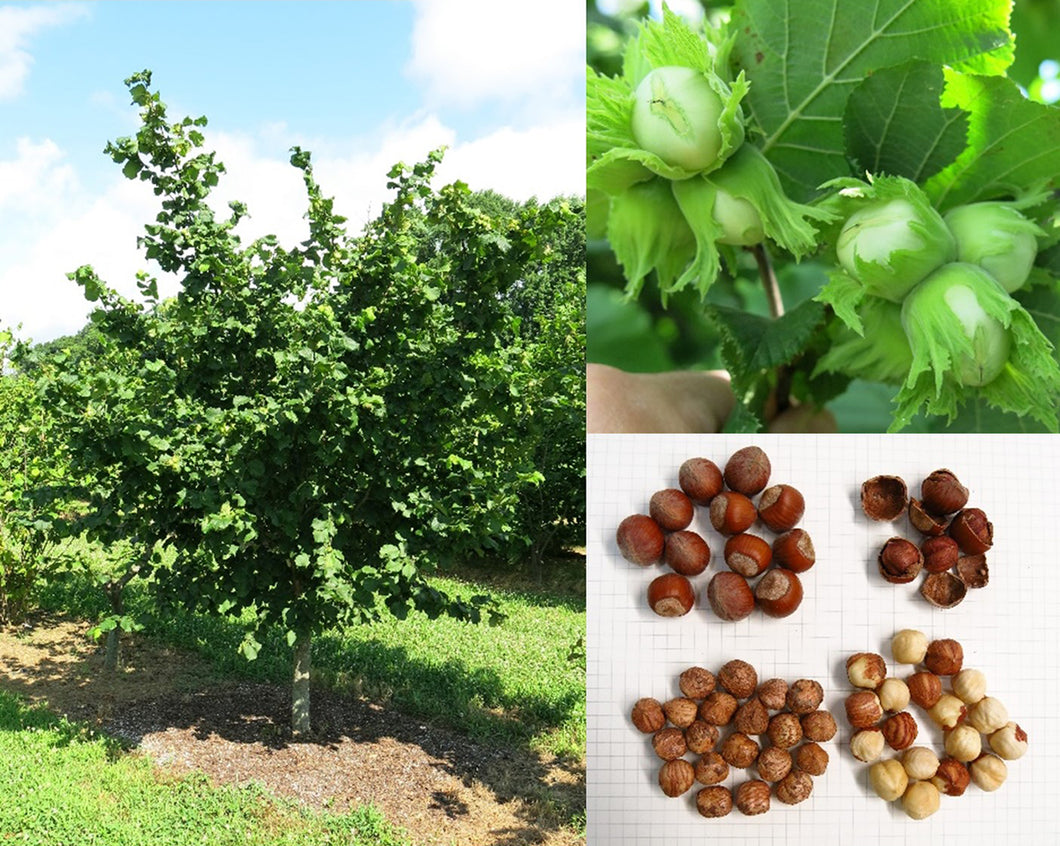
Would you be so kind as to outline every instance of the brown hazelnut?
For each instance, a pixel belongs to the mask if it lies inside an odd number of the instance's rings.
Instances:
[[[670,723],[680,728],[688,728],[696,718],[698,707],[697,703],[691,699],[684,697],[678,697],[664,702],[662,706],[665,714]]]
[[[637,729],[644,733],[655,733],[664,727],[666,723],[666,718],[661,704],[654,698],[646,697],[638,700],[634,705],[632,711],[632,721]]]
[[[704,788],[698,792],[696,800],[697,811],[703,816],[709,818],[718,818],[726,816],[732,810],[732,799],[730,791],[726,788],[721,786],[713,786]]]
[[[702,667],[690,667],[681,673],[679,680],[679,686],[682,693],[689,698],[698,699],[703,699],[715,689],[716,680],[712,672]]]
[[[808,798],[812,794],[813,782],[809,774],[797,769],[793,769],[776,785],[775,790],[777,799],[786,804],[797,804]]]
[[[748,816],[757,815],[768,812],[770,804],[770,787],[765,781],[753,780],[740,784],[736,789],[734,798],[737,809],[743,814]]]
[[[759,493],[766,487],[771,471],[771,467],[768,457],[763,450],[756,446],[748,446],[737,451],[731,456],[726,464],[723,476],[725,484],[732,490],[749,497]]]
[[[783,712],[771,717],[767,730],[768,736],[773,745],[786,749],[793,747],[802,739],[802,728],[797,715],[791,713]]]
[[[938,768],[931,781],[940,793],[952,796],[962,796],[970,783],[970,774],[967,767],[962,763],[953,758],[948,757],[940,761]]]
[[[679,489],[671,488],[658,491],[652,495],[649,504],[649,514],[659,525],[663,529],[669,531],[676,531],[684,529],[691,523],[694,513],[693,504],[687,495]]]
[[[722,666],[717,675],[717,681],[720,686],[738,699],[743,699],[751,696],[757,686],[757,674],[753,666],[746,662],[738,659],[734,659],[727,662]]]
[[[968,588],[980,588],[987,585],[989,578],[986,555],[975,555],[961,556],[957,563],[957,575]]]
[[[762,493],[758,506],[758,517],[772,532],[781,533],[793,529],[802,518],[805,508],[804,498],[798,490],[790,485],[782,484],[769,487]]]
[[[819,708],[823,700],[823,689],[819,682],[811,679],[798,679],[790,686],[786,698],[786,705],[793,714],[802,716],[811,713]]]
[[[663,792],[670,797],[676,797],[681,795],[691,788],[694,782],[694,768],[692,764],[684,759],[667,760],[660,768],[658,775],[658,782]]]
[[[933,673],[926,671],[920,671],[910,676],[907,681],[910,697],[913,702],[922,708],[929,709],[937,703],[942,694],[942,687],[941,680]]]
[[[768,543],[760,537],[745,533],[740,533],[729,538],[725,545],[724,552],[724,559],[731,570],[747,578],[752,578],[758,575],[768,568],[772,560],[772,549]]]
[[[878,556],[879,571],[885,580],[894,584],[903,584],[913,581],[920,572],[923,565],[923,557],[918,547],[910,541],[900,537],[893,537],[885,543]]]
[[[829,756],[826,750],[817,743],[812,741],[803,744],[796,750],[794,764],[800,769],[814,776],[823,775],[827,768],[829,761]]]
[[[925,507],[931,513],[943,515],[951,514],[964,508],[969,498],[969,491],[959,481],[954,473],[947,469],[940,469],[932,472],[923,482],[921,486],[921,497]]]
[[[815,550],[810,536],[805,530],[796,528],[781,535],[774,540],[773,547],[773,558],[778,565],[794,572],[803,572],[811,568],[815,562]]]
[[[883,716],[883,709],[877,696],[874,692],[866,690],[860,690],[848,696],[845,702],[845,709],[848,721],[853,728],[863,729],[875,726]]]
[[[744,532],[749,529],[756,519],[757,513],[754,505],[748,497],[740,493],[731,491],[719,494],[711,502],[709,509],[710,520],[715,530],[724,535],[732,535]]]
[[[690,458],[683,463],[679,470],[679,485],[686,495],[696,504],[705,506],[722,490],[723,480],[721,471],[713,461],[705,458]]]
[[[737,731],[732,733],[722,741],[719,750],[723,758],[730,766],[742,769],[753,765],[758,756],[760,746],[755,741],[745,734]]]
[[[788,684],[785,680],[778,678],[774,678],[766,681],[761,684],[757,692],[759,699],[766,708],[770,710],[779,710],[785,707],[788,688]]]
[[[754,594],[746,579],[734,572],[722,571],[715,574],[708,583],[707,594],[708,601],[715,614],[724,621],[738,621],[750,615],[754,607]]]
[[[927,539],[921,546],[921,551],[924,563],[924,569],[930,573],[938,573],[948,571],[958,564],[959,550],[957,543],[950,536],[940,536]]]
[[[662,558],[665,539],[662,530],[656,522],[647,515],[638,514],[627,517],[620,523],[616,533],[616,541],[621,554],[627,561],[642,566],[652,565]]]
[[[831,713],[826,710],[818,710],[801,717],[801,724],[804,736],[808,741],[825,742],[832,739],[837,732],[837,724]]]
[[[778,568],[769,571],[757,583],[754,590],[755,600],[764,613],[771,617],[782,618],[791,615],[799,606],[803,598],[803,587],[797,574],[789,570]]]
[[[647,594],[649,607],[660,616],[671,617],[681,616],[688,613],[693,607],[695,599],[694,591],[690,582],[686,577],[676,573],[668,573],[655,578],[649,585]]]
[[[881,727],[886,742],[893,750],[900,751],[906,749],[915,742],[918,731],[916,720],[907,712],[903,711],[886,718]]]
[[[921,501],[914,498],[909,501],[908,511],[910,522],[921,534],[931,537],[944,535],[948,528],[950,521],[948,517],[935,515],[925,510]]]
[[[686,744],[690,752],[698,755],[702,755],[712,750],[715,746],[719,738],[719,732],[717,727],[697,718],[685,731]]]
[[[985,514],[981,509],[971,508],[959,512],[954,518],[949,527],[949,534],[956,540],[962,551],[968,554],[981,554],[985,552],[992,546],[993,530],[992,524],[988,521]]]
[[[920,592],[928,602],[937,607],[944,608],[951,608],[956,606],[966,597],[967,587],[962,580],[949,571],[942,573],[933,573],[927,576],[921,586]]]
[[[737,700],[729,693],[720,690],[716,690],[705,698],[699,707],[699,717],[706,722],[718,726],[729,725],[738,706]]]
[[[666,727],[655,733],[652,739],[653,748],[658,757],[664,760],[671,760],[683,757],[687,751],[687,746],[682,729],[674,727]]]
[[[787,750],[777,746],[769,746],[762,750],[758,757],[757,768],[759,774],[762,779],[769,782],[776,782],[783,778],[790,770],[793,764],[792,757]]]
[[[924,663],[928,670],[939,676],[950,676],[960,672],[963,662],[963,650],[960,643],[952,639],[937,639],[930,643],[925,656]]]
[[[737,730],[746,734],[752,734],[756,735],[765,733],[768,727],[769,717],[768,711],[758,698],[750,698],[739,707],[734,716],[734,725]]]
[[[729,767],[718,751],[714,751],[704,754],[694,765],[695,777],[698,782],[707,785],[717,784],[727,778],[729,773]]]
[[[854,687],[876,690],[882,684],[887,672],[885,663],[881,655],[873,653],[856,653],[848,658],[846,662],[846,668],[848,679]]]
[[[864,482],[861,489],[861,503],[864,513],[871,519],[877,521],[894,521],[905,511],[908,500],[908,490],[905,482],[898,476],[878,476]]]
[[[669,534],[665,540],[663,557],[666,564],[677,573],[687,576],[695,576],[703,572],[709,564],[711,557],[711,550],[705,540],[698,534],[689,530],[682,530]]]

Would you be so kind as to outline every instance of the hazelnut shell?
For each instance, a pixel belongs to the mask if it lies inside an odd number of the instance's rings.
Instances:
[[[778,565],[794,572],[801,573],[811,568],[815,562],[815,552],[811,537],[804,529],[796,528],[781,535],[774,540],[773,547],[773,558]]]
[[[678,531],[686,528],[691,523],[694,513],[694,508],[690,499],[683,491],[673,488],[658,491],[652,495],[649,504],[649,515],[666,531]]]
[[[957,542],[962,552],[969,554],[980,554],[985,552],[992,546],[993,526],[987,519],[985,514],[981,509],[971,508],[959,512],[954,518],[949,527],[949,533]]]
[[[986,556],[981,554],[959,557],[957,564],[957,574],[961,581],[969,588],[980,588],[986,586],[989,580],[989,574]]]
[[[621,555],[630,562],[642,566],[646,566],[656,563],[662,558],[665,540],[661,527],[648,515],[636,514],[625,518],[619,525],[616,532],[616,540]]]
[[[724,550],[724,558],[730,569],[746,578],[754,578],[767,569],[772,561],[773,551],[769,544],[763,539],[757,536],[746,533],[742,533],[731,536],[727,541]]]
[[[665,538],[664,553],[664,561],[676,572],[685,576],[695,576],[701,574],[708,567],[711,557],[711,550],[706,541],[696,532],[687,530],[680,530],[670,534]]]
[[[905,511],[908,501],[908,490],[905,482],[898,476],[876,476],[863,483],[861,490],[861,503],[864,513],[871,519],[877,521],[894,521]]]
[[[760,520],[775,533],[781,533],[793,529],[803,516],[805,509],[805,502],[801,493],[791,485],[781,484],[769,487],[763,492],[758,505],[758,515]]]
[[[696,457],[686,460],[679,469],[679,484],[684,493],[697,505],[709,505],[710,500],[723,490],[723,479],[721,471],[713,461],[705,458]]]
[[[959,511],[966,506],[969,496],[969,490],[961,484],[954,473],[947,469],[940,469],[932,472],[923,482],[921,486],[921,496],[925,509],[933,514],[946,515]]]
[[[767,454],[758,446],[748,446],[738,450],[731,456],[726,464],[723,476],[725,484],[733,491],[749,496],[753,496],[761,492],[767,485],[771,471],[771,467]]]
[[[764,613],[771,617],[782,618],[791,615],[799,606],[803,598],[803,587],[796,573],[782,568],[777,568],[770,571],[759,580],[754,590],[755,600]]]
[[[921,502],[914,498],[909,501],[909,516],[911,524],[923,535],[932,536],[937,536],[945,534],[950,522],[948,518],[935,515],[925,510]]]
[[[738,574],[728,571],[720,571],[713,576],[708,584],[707,593],[708,602],[716,615],[724,621],[738,621],[750,615],[754,608],[754,595],[748,581]]]
[[[922,584],[920,590],[925,599],[934,606],[941,608],[952,608],[959,604],[966,596],[967,586],[962,580],[950,572],[930,573]]]
[[[724,535],[732,535],[744,532],[752,526],[757,516],[757,512],[753,503],[748,497],[738,492],[722,492],[712,500],[709,509],[709,515],[712,526],[720,533]]]
[[[694,604],[695,596],[691,583],[686,577],[676,573],[666,573],[653,580],[649,585],[647,593],[649,605],[653,611],[661,616],[668,617],[682,616],[690,611]]]

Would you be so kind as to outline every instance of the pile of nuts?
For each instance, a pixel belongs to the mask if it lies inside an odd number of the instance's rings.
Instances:
[[[878,556],[879,570],[884,579],[893,584],[910,583],[924,570],[927,574],[920,591],[931,604],[941,608],[952,608],[964,599],[968,589],[986,586],[989,576],[985,553],[993,544],[993,528],[982,509],[966,507],[969,493],[951,470],[940,469],[931,473],[921,484],[921,499],[909,498],[905,481],[895,476],[877,476],[863,483],[861,491],[862,508],[869,518],[879,521],[893,521],[907,511],[910,522],[926,539],[918,546],[904,537],[893,537],[886,542]]]
[[[616,540],[622,556],[636,565],[647,566],[663,561],[674,571],[655,578],[648,587],[648,605],[661,616],[682,616],[695,605],[695,592],[690,578],[704,573],[713,555],[705,538],[689,529],[696,505],[708,508],[711,525],[726,538],[723,557],[730,570],[717,572],[707,584],[707,599],[716,616],[731,622],[749,617],[756,604],[769,617],[786,617],[795,611],[803,599],[803,587],[798,575],[815,564],[815,553],[809,534],[796,526],[803,516],[805,505],[802,494],[787,483],[767,487],[772,467],[766,453],[754,445],[734,452],[722,470],[707,458],[691,458],[681,465],[678,476],[680,488],[662,489],[650,497],[649,513],[626,517],[617,528]],[[771,544],[758,535],[747,533],[757,520],[776,536]],[[756,506],[752,498],[761,493]]]
[[[653,698],[640,698],[632,708],[632,722],[642,733],[651,734],[654,753],[663,761],[658,774],[659,786],[668,797],[685,795],[696,783],[704,786],[696,792],[696,808],[704,818],[725,817],[734,806],[746,816],[768,812],[772,795],[784,804],[797,804],[811,796],[813,777],[824,774],[830,756],[820,744],[833,738],[838,728],[830,712],[822,709],[823,689],[815,680],[801,679],[789,685],[783,679],[770,679],[759,684],[757,672],[749,663],[735,658],[723,665],[716,675],[701,667],[692,667],[679,674],[680,696],[661,703]],[[732,790],[722,784],[732,769],[754,769],[757,776],[741,782]],[[721,730],[731,725],[732,729],[722,739]],[[696,757],[694,763],[684,757],[690,753]]]
[[[941,795],[961,796],[972,781],[983,791],[996,791],[1007,778],[1006,760],[1019,759],[1027,750],[1027,734],[1008,718],[1007,710],[997,698],[986,695],[986,678],[980,670],[963,668],[963,647],[953,639],[928,640],[926,635],[916,630],[901,630],[892,639],[892,653],[896,663],[922,666],[905,680],[888,676],[883,656],[873,653],[852,654],[846,664],[849,681],[858,690],[846,698],[846,715],[854,731],[850,741],[851,753],[859,760],[871,764],[868,778],[875,793],[887,801],[901,800],[904,811],[913,819],[924,819],[939,810]],[[927,746],[914,746],[918,733],[917,722],[905,708],[912,702],[924,710],[943,732],[946,757],[941,759]],[[886,747],[903,755],[881,761]],[[942,679],[949,678],[950,691],[944,690]]]

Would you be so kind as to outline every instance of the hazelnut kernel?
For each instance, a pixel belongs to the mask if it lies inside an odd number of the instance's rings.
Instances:
[[[731,456],[726,464],[723,476],[725,484],[732,490],[747,496],[753,496],[761,492],[767,485],[771,471],[771,467],[767,454],[758,446],[749,446],[738,450]]]
[[[782,534],[775,539],[773,545],[773,557],[778,565],[794,572],[804,572],[812,567],[815,562],[815,551],[811,537],[805,530],[796,528]]]
[[[724,547],[724,559],[730,569],[746,578],[753,578],[767,569],[772,561],[772,549],[766,541],[759,537],[745,533],[730,536]]]
[[[929,641],[925,634],[917,630],[905,629],[896,633],[892,640],[892,654],[895,661],[904,664],[918,664],[922,662],[926,653]]]
[[[795,766],[811,775],[824,775],[829,762],[828,752],[816,742],[810,741],[799,746],[795,754]]]
[[[908,686],[903,680],[896,678],[886,678],[876,691],[882,707],[886,711],[895,713],[903,710],[910,704],[910,694]]]
[[[616,541],[621,555],[630,562],[642,566],[650,565],[659,561],[663,554],[665,540],[663,532],[659,525],[649,516],[638,514],[627,517],[620,523],[616,532]]]
[[[766,680],[761,684],[758,690],[758,697],[768,710],[779,710],[785,707],[786,697],[788,689],[787,681],[777,678]]]
[[[771,617],[782,618],[791,615],[799,606],[803,598],[803,588],[798,576],[792,571],[780,567],[767,572],[754,587],[755,600],[764,613]]]
[[[768,811],[770,803],[770,787],[765,781],[753,780],[740,784],[735,790],[735,804],[739,811],[745,815],[758,815]]]
[[[975,729],[985,734],[991,734],[1006,725],[1008,718],[1007,708],[995,697],[986,696],[970,707],[967,717],[967,722]]]
[[[738,699],[742,699],[752,696],[757,686],[757,674],[753,666],[745,661],[735,659],[729,661],[722,666],[717,675],[717,681],[720,686]]]
[[[785,749],[775,746],[769,746],[762,750],[758,757],[757,764],[757,769],[761,778],[769,782],[776,782],[783,778],[791,770],[793,763],[791,754]]]
[[[777,783],[775,789],[777,799],[786,804],[797,804],[807,799],[812,794],[813,782],[810,775],[798,769],[792,769],[786,776]]]
[[[920,572],[923,565],[923,556],[919,548],[911,542],[901,537],[893,537],[885,543],[878,556],[878,564],[879,570],[884,579],[893,584],[903,584],[913,581]]]
[[[722,743],[719,750],[722,757],[730,766],[741,769],[749,767],[754,763],[758,756],[760,749],[759,744],[742,732],[736,731],[729,735]]]
[[[960,643],[951,639],[938,639],[929,644],[925,657],[924,663],[928,670],[940,676],[953,676],[961,670],[963,661],[963,650]]]
[[[871,519],[877,521],[893,521],[905,511],[908,500],[908,492],[906,484],[899,476],[878,476],[864,482],[861,489],[861,503],[864,513]]]
[[[929,781],[942,793],[952,796],[962,796],[970,782],[970,773],[964,764],[952,758],[945,758],[940,762],[935,775]]]
[[[917,737],[918,729],[916,721],[908,712],[902,711],[890,717],[884,721],[881,727],[884,738],[888,746],[897,751],[901,751],[911,746]]]
[[[956,566],[959,558],[959,548],[956,542],[950,537],[946,536],[930,537],[920,545],[924,561],[924,569],[930,573],[938,573],[947,571]]]
[[[679,470],[679,485],[684,492],[696,505],[709,505],[710,500],[722,490],[723,480],[721,471],[713,461],[705,458],[690,458],[683,463]]]
[[[846,662],[846,670],[849,681],[855,687],[875,690],[881,685],[886,675],[887,670],[882,656],[874,653],[856,653],[848,658]]]
[[[696,702],[686,697],[678,697],[664,702],[662,708],[669,722],[680,728],[688,728],[696,718],[698,707]]]
[[[934,514],[944,515],[951,514],[960,510],[967,504],[969,493],[968,489],[961,484],[954,473],[947,469],[940,469],[932,472],[923,482],[921,486],[921,495],[925,508]]]
[[[681,758],[687,751],[687,746],[684,735],[681,729],[674,727],[666,727],[655,733],[652,740],[653,749],[661,760],[671,760]]]
[[[711,551],[706,541],[698,533],[688,530],[675,531],[666,537],[664,545],[664,560],[667,565],[676,572],[685,576],[693,576],[701,574],[709,565],[711,557]]]
[[[897,800],[905,793],[909,780],[908,776],[901,763],[894,758],[873,763],[869,770],[869,782],[875,793],[882,799],[889,802]]]
[[[713,725],[720,726],[728,725],[738,707],[738,702],[731,694],[720,690],[715,690],[705,698],[699,707],[699,717],[704,721]]]
[[[633,707],[631,717],[636,728],[643,733],[655,733],[664,727],[666,723],[666,718],[661,704],[654,698],[646,697],[638,700]]]
[[[707,593],[708,601],[713,611],[720,619],[728,621],[738,621],[750,615],[754,608],[754,593],[745,578],[734,572],[720,571],[713,576],[708,584]]]
[[[811,713],[819,708],[823,700],[823,689],[818,681],[810,679],[798,679],[790,686],[786,698],[786,705],[793,714],[802,715]]]
[[[770,720],[767,730],[767,734],[770,740],[774,745],[785,749],[789,749],[797,744],[803,737],[802,728],[797,715],[790,713],[783,712],[773,716]]]
[[[985,754],[970,764],[969,768],[971,779],[980,789],[989,792],[996,790],[1003,784],[1007,777],[1007,766],[1003,760],[995,755]]]
[[[950,694],[942,694],[936,703],[928,711],[930,718],[938,725],[944,729],[952,729],[964,721],[967,711],[965,704],[958,698]]]
[[[836,722],[831,713],[826,710],[818,710],[802,716],[801,723],[804,737],[810,741],[824,742],[830,740],[837,732]]]
[[[932,778],[937,772],[939,765],[939,759],[933,750],[927,747],[915,746],[906,750],[902,757],[902,764],[911,780],[927,780]]]
[[[982,740],[979,731],[967,724],[961,724],[946,733],[944,744],[947,754],[954,759],[963,763],[967,763],[977,758],[982,753]]]
[[[926,671],[921,671],[911,675],[907,681],[911,700],[919,706],[926,709],[933,707],[938,701],[942,694],[942,687],[941,680],[933,673]]]
[[[683,530],[691,523],[694,513],[692,502],[684,492],[678,489],[672,488],[658,491],[653,494],[649,502],[649,514],[664,530],[671,531]]]
[[[1000,757],[1007,760],[1016,760],[1024,755],[1028,746],[1028,736],[1016,722],[1008,722],[1005,726],[992,733],[989,737],[990,749]]]
[[[935,813],[940,808],[940,794],[937,788],[929,781],[918,781],[909,784],[902,798],[903,809],[910,818],[917,820],[925,819]]]
[[[711,502],[709,509],[710,520],[715,530],[724,535],[732,535],[744,532],[751,527],[757,516],[757,512],[753,503],[748,497],[740,493],[731,491],[719,494]]]
[[[877,696],[873,691],[862,690],[849,695],[845,701],[845,708],[848,721],[853,728],[862,729],[876,725],[883,716],[883,709]]]
[[[726,788],[721,786],[705,787],[697,793],[696,803],[697,811],[703,816],[709,818],[719,818],[727,815],[732,810],[732,799],[730,791]]]
[[[694,782],[694,769],[691,763],[683,759],[679,758],[667,761],[661,766],[658,775],[658,782],[663,792],[670,797],[676,797],[681,795],[691,788]]]
[[[737,731],[750,735],[756,735],[763,734],[767,731],[769,719],[769,713],[763,704],[756,698],[752,698],[740,705],[734,716],[734,725]]]
[[[976,669],[964,668],[951,679],[952,690],[955,695],[967,704],[971,705],[977,703],[985,696],[987,684],[985,674]]]
[[[718,784],[728,777],[729,766],[718,751],[713,751],[705,754],[696,762],[694,769],[696,781],[706,785]]]
[[[779,534],[793,529],[801,519],[804,513],[805,503],[802,494],[795,488],[789,485],[782,484],[769,487],[763,492],[758,504],[758,517],[768,528]]]
[[[682,672],[679,678],[679,686],[682,693],[689,698],[702,699],[714,691],[716,682],[714,675],[708,670],[698,666],[689,668]]]
[[[851,751],[855,758],[863,762],[870,763],[877,760],[882,755],[885,745],[885,739],[881,730],[875,727],[858,730],[852,737],[850,743]]]
[[[695,599],[694,591],[690,582],[686,577],[676,573],[667,573],[654,579],[649,585],[647,593],[648,603],[651,608],[656,614],[666,617],[676,617],[685,615],[692,609]]]
[[[717,727],[702,720],[696,719],[684,732],[688,750],[694,754],[701,755],[705,754],[714,748],[719,738],[719,732]]]

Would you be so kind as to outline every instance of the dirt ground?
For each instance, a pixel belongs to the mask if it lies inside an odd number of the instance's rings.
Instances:
[[[200,658],[133,637],[124,648],[124,668],[114,679],[103,676],[101,649],[84,637],[85,624],[58,618],[42,618],[17,629],[0,630],[0,687],[73,719],[90,722],[152,758],[159,767],[176,774],[196,770],[204,772],[216,783],[258,783],[278,796],[289,797],[312,808],[339,812],[370,801],[422,846],[529,846],[566,846],[584,841],[566,825],[572,815],[584,811],[585,775],[584,766],[490,746],[364,701],[316,689],[311,693],[315,735],[310,742],[292,742],[289,731],[290,691],[272,685],[217,679]]]

